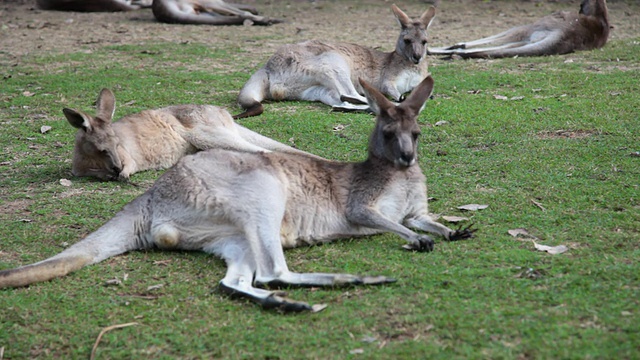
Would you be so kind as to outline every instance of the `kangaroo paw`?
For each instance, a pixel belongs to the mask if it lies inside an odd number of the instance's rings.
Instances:
[[[425,235],[420,235],[417,242],[404,245],[403,248],[407,250],[421,252],[429,252],[433,251],[434,247],[434,242],[429,236]]]
[[[453,232],[449,237],[448,241],[454,241],[466,239],[474,237],[474,233],[478,230],[477,228],[473,228],[474,224],[473,223],[463,229],[461,225],[461,227]]]

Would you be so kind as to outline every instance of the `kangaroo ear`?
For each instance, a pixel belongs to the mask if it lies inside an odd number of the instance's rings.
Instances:
[[[424,105],[426,101],[432,93],[434,85],[434,81],[431,75],[428,75],[420,84],[413,89],[411,93],[404,102],[402,102],[399,106],[411,109],[419,113]]]
[[[104,88],[100,93],[97,100],[97,116],[106,121],[112,121],[113,116],[115,111],[115,97],[113,93],[108,89]]]
[[[409,27],[412,23],[411,19],[401,10],[394,4],[391,5],[392,10],[394,13],[398,22],[403,29]]]
[[[389,109],[395,108],[395,105],[390,101],[379,91],[372,86],[367,82],[360,78],[359,82],[362,87],[364,91],[364,94],[367,99],[368,104],[370,108],[376,115],[380,115],[383,111],[388,113]]]
[[[429,27],[431,23],[435,16],[436,10],[435,6],[431,6],[430,8],[421,15],[420,20],[425,26],[427,28]]]
[[[92,131],[92,119],[90,116],[83,113],[79,111],[67,108],[63,108],[63,112],[69,123],[76,128],[81,129],[85,131]]]

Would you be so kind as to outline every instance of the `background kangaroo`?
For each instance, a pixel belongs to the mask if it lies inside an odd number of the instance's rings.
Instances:
[[[263,67],[253,74],[241,90],[238,99],[239,105],[246,111],[233,117],[240,118],[258,115],[263,112],[262,100],[297,100],[320,101],[339,110],[367,110],[367,105],[355,105],[351,103],[366,104],[366,99],[361,95],[362,89],[358,82],[359,77],[364,79],[384,94],[399,102],[403,94],[410,91],[428,75],[428,66],[426,61],[427,37],[427,29],[435,14],[435,7],[431,7],[418,19],[412,20],[394,4],[392,9],[401,27],[395,50],[388,53],[350,43],[330,43],[318,40],[312,40],[296,44],[285,45],[276,51]]]
[[[83,112],[67,108],[62,111],[71,125],[79,129],[76,135],[72,166],[73,176],[91,176],[106,180],[127,180],[131,174],[144,170],[169,168],[183,156],[201,150],[213,148],[223,148],[241,151],[258,152],[279,151],[315,157],[315,156],[288,146],[254,132],[235,123],[227,111],[218,107],[207,105],[181,105],[152,110],[148,110],[126,116],[115,122],[111,122],[115,109],[115,97],[110,90],[104,89],[100,92],[97,102],[97,115],[94,117]]]
[[[532,24],[513,28],[496,35],[468,42],[464,42],[445,48],[429,48],[429,54],[436,55],[458,55],[464,58],[497,58],[519,56],[539,56],[570,53],[576,51],[600,48],[606,44],[610,29],[606,0],[582,0],[579,13],[564,11],[556,12],[539,20]]]
[[[151,0],[37,0],[37,5],[40,9],[47,10],[71,11],[86,12],[106,12],[129,11],[151,6]]]
[[[396,233],[407,241],[406,249],[431,252],[435,244],[429,236],[411,231],[409,227],[438,234],[449,240],[471,237],[473,230],[454,231],[432,220],[428,215],[425,179],[416,160],[419,129],[416,118],[433,88],[433,80],[429,75],[401,105],[397,106],[366,82],[360,81],[371,108],[377,115],[376,125],[369,142],[368,159],[359,163],[343,163],[283,153],[244,153],[218,149],[204,151],[184,158],[159,178],[151,189],[127,205],[110,221],[81,241],[47,260],[15,269],[0,271],[0,288],[22,286],[51,279],[130,250],[157,247],[165,249],[199,250],[218,255],[226,261],[229,269],[219,285],[224,291],[250,299],[267,308],[277,308],[287,311],[312,310],[309,304],[288,299],[275,292],[255,287],[284,285],[321,286],[379,284],[395,281],[385,276],[368,277],[345,274],[311,273],[294,273],[289,270],[284,257],[283,248],[327,242],[338,238],[388,232]]]
[[[195,24],[224,25],[243,25],[247,20],[257,25],[269,25],[282,22],[283,20],[259,16],[257,10],[253,7],[241,4],[233,4],[220,0],[153,0],[152,9],[153,13],[157,20],[168,23]]]

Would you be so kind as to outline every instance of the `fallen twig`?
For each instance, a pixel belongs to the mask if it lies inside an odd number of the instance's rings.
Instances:
[[[114,329],[122,328],[130,326],[138,325],[140,323],[134,322],[131,323],[119,324],[106,327],[101,330],[95,342],[90,356],[90,360],[94,360],[97,348],[102,337],[105,333]],[[0,359],[1,360],[1,356]]]
[[[542,210],[544,213],[546,210],[542,205],[542,204],[533,199],[531,199],[532,203]]]

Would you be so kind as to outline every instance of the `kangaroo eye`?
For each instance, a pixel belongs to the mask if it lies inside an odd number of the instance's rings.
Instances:
[[[418,139],[420,137],[421,133],[419,132],[416,132],[412,133],[412,134],[414,141]]]
[[[427,41],[426,40],[422,40],[422,45],[426,45],[427,43]]]
[[[390,140],[394,136],[394,132],[390,131],[385,131],[384,130],[383,135],[386,140]]]
[[[411,39],[404,39],[404,43],[407,44],[411,44],[412,40],[411,42]]]

